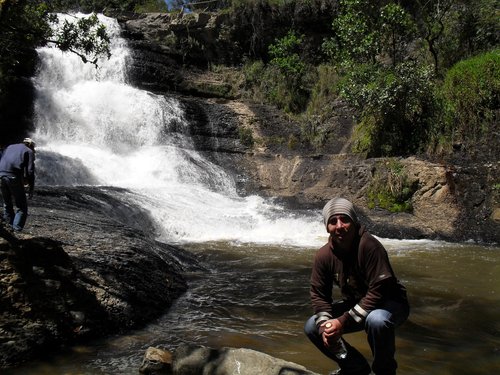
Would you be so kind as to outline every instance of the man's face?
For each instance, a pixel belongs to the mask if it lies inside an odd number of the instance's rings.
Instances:
[[[333,243],[342,249],[346,250],[350,248],[355,234],[355,226],[353,222],[349,216],[342,214],[330,216],[327,226],[327,232],[331,235]]]

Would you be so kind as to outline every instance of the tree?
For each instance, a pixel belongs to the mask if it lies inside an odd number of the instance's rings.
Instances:
[[[57,15],[53,14],[49,2],[41,1],[17,0],[3,0],[0,5],[0,79],[8,75],[27,74],[26,68],[28,68],[33,64],[32,60],[35,48],[51,42],[64,51],[70,51],[79,55],[83,61],[96,64],[99,56],[109,56],[109,40],[104,25],[100,24],[98,18],[94,15],[82,18],[73,23],[65,21],[56,32],[52,27],[58,20]]]
[[[274,80],[277,83],[272,91],[273,102],[276,102],[286,110],[292,112],[297,112],[303,109],[307,100],[308,94],[304,88],[304,76],[306,69],[306,65],[302,60],[300,56],[300,52],[302,48],[303,36],[298,36],[293,30],[289,30],[287,34],[283,37],[275,40],[275,43],[271,44],[268,49],[271,59],[270,63],[271,69],[275,69],[278,73]]]
[[[344,65],[354,62],[374,62],[380,50],[377,22],[378,24],[379,8],[377,2],[368,0],[339,0],[339,12],[332,23],[332,29],[335,37],[326,40],[323,47],[326,53],[335,61]]]
[[[103,56],[110,57],[109,43],[110,41],[104,25],[100,23],[96,14],[92,14],[90,17],[77,18],[72,22],[65,19],[62,25],[44,41],[54,43],[57,47],[63,51],[69,51],[74,53],[80,57],[84,63],[89,62],[97,66],[98,57]],[[50,22],[56,22],[56,19]]]
[[[427,43],[429,51],[432,55],[434,66],[434,71],[437,76],[439,70],[439,50],[438,45],[440,40],[443,36],[445,31],[445,20],[453,4],[453,0],[416,0],[416,4],[418,5],[420,14],[419,15],[419,26],[423,38]]]
[[[70,51],[77,54],[83,61],[96,64],[99,56],[109,56],[109,41],[104,25],[101,25],[95,15],[77,20],[75,23],[65,22],[57,30],[51,27],[58,21],[57,15],[53,13],[52,3],[47,1],[33,0],[0,0],[0,138],[3,143],[18,139],[31,127],[32,87],[29,79],[34,73],[37,59],[36,48],[52,42],[63,51]]]
[[[359,120],[355,134],[354,145],[355,151],[365,153],[370,157],[386,156],[407,155],[421,151],[425,148],[429,129],[435,109],[434,88],[434,82],[432,78],[432,69],[410,61],[398,64],[395,68],[371,64],[359,64],[353,67],[341,83],[341,96],[360,111]]]
[[[441,132],[454,143],[477,147],[487,139],[498,139],[498,116],[500,105],[500,48],[484,54],[478,55],[472,58],[461,61],[448,70],[441,88],[441,92],[445,105],[445,129]]]
[[[353,63],[372,63],[379,62],[388,55],[391,60],[393,66],[402,61],[405,54],[408,43],[413,40],[416,28],[411,15],[400,5],[394,2],[389,2],[382,6],[380,1],[358,0],[340,0],[339,5],[339,11],[332,24],[333,37],[326,40],[323,45],[323,49],[332,59],[335,63],[341,66],[348,66]]]
[[[497,47],[500,43],[500,35],[498,32],[498,0],[461,0],[455,2],[449,11],[447,16],[444,21],[444,31],[442,36],[438,41],[440,71],[444,71],[463,59],[469,58],[483,52],[486,52]]]
[[[387,51],[391,58],[392,64],[394,66],[403,61],[408,43],[413,39],[415,31],[415,26],[412,17],[398,4],[390,3],[380,9],[380,14],[381,46],[383,51]]]
[[[303,74],[305,69],[305,65],[300,57],[299,52],[304,39],[300,36],[297,36],[294,31],[290,30],[287,35],[280,39],[276,39],[275,43],[269,46],[269,54],[272,58],[270,62],[271,64],[276,66],[284,74],[286,78],[292,79]]]

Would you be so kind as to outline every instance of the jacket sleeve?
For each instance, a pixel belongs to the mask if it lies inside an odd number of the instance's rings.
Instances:
[[[311,280],[310,294],[313,310],[316,315],[316,325],[319,326],[322,322],[332,318],[332,303],[333,273],[329,266],[329,262],[322,247],[315,256],[312,269]]]

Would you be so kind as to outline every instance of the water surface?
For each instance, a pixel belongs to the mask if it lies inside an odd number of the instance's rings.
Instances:
[[[87,346],[81,346],[46,363],[34,365],[8,374],[44,375],[49,374],[137,374],[145,350],[151,345],[173,350],[180,342],[219,347],[225,346],[250,348],[303,365],[315,372],[325,374],[337,366],[312,347],[302,332],[303,323],[311,313],[308,291],[308,284],[312,257],[316,249],[310,248],[214,242],[187,246],[197,255],[207,270],[187,275],[190,283],[189,291],[179,299],[168,313],[143,329],[125,335],[97,341]],[[401,374],[480,375],[500,374],[500,256],[500,247],[487,247],[470,244],[454,244],[426,241],[405,241],[383,240],[398,276],[407,287],[412,307],[410,318],[397,332],[397,358]],[[364,333],[347,334],[345,338],[371,360],[369,349]]]

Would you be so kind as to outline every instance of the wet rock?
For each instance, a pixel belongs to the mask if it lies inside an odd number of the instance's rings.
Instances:
[[[142,364],[139,370],[140,374],[155,375],[160,375],[164,374],[168,375],[172,374],[172,365],[173,359],[171,353],[165,350],[159,349],[160,348],[149,347],[146,352],[144,356]]]
[[[249,349],[237,348],[224,348],[216,349],[203,346],[199,346],[181,345],[171,354],[167,351],[155,348],[149,348],[146,353],[140,372],[144,374],[157,375],[197,375],[201,374],[208,375],[289,375],[318,375],[300,365],[277,358],[271,356],[264,353]],[[154,359],[151,367],[146,366],[150,362],[150,358]],[[160,369],[155,369],[160,367],[159,362],[165,366]]]
[[[196,263],[194,258],[180,249],[154,241],[155,228],[148,216],[128,202],[121,194],[126,194],[125,190],[86,187],[72,188],[37,188],[34,198],[29,203],[30,215],[24,232],[13,234],[0,227],[0,368],[12,366],[47,354],[61,347],[108,334],[121,332],[144,324],[164,313],[175,299],[187,289],[182,272]]]
[[[500,162],[493,163],[457,165],[427,161],[411,157],[398,160],[404,167],[409,179],[417,188],[411,199],[414,210],[410,213],[392,213],[383,209],[370,207],[368,192],[374,173],[387,159],[363,159],[352,155],[334,154],[326,154],[318,156],[280,154],[273,156],[266,153],[256,153],[252,155],[246,155],[237,162],[233,156],[232,165],[239,165],[247,174],[252,184],[253,191],[265,196],[281,198],[284,203],[294,208],[316,208],[320,210],[327,200],[335,196],[342,196],[352,201],[358,209],[363,222],[368,225],[372,233],[382,237],[404,239],[431,239],[458,242],[473,240],[482,243],[500,243],[500,221],[496,215],[500,205],[497,183],[500,170]]]

